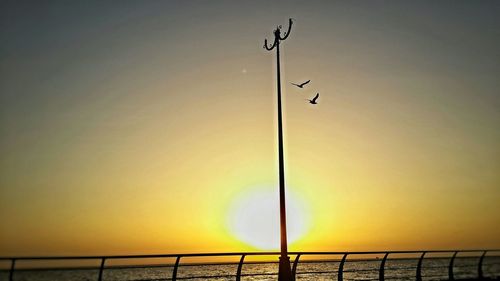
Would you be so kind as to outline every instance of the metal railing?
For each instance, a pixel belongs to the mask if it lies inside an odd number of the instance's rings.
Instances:
[[[119,268],[156,267],[173,267],[172,276],[166,276],[161,280],[198,279],[202,279],[227,277],[233,277],[238,281],[244,276],[273,275],[277,275],[277,273],[258,273],[242,274],[243,264],[271,263],[277,262],[249,262],[245,263],[245,258],[251,256],[255,257],[274,256],[279,256],[280,252],[234,252],[230,253],[200,253],[178,254],[143,255],[86,256],[63,256],[13,257],[0,257],[0,261],[10,261],[9,276],[9,281],[13,281],[16,270],[27,270],[25,269],[17,269],[16,264],[21,261],[44,261],[95,260],[100,262],[100,266],[92,269],[98,269],[97,281],[103,281],[103,272],[107,269],[117,268],[114,266],[107,266],[108,261],[139,259],[170,258],[175,258],[175,263],[162,265],[130,265],[122,266]],[[323,259],[309,260],[304,260],[303,263],[320,262],[339,262],[338,269],[333,271],[310,271],[300,272],[300,274],[336,274],[338,281],[344,281],[344,273],[350,272],[371,271],[375,271],[373,269],[367,270],[344,270],[344,266],[347,262],[370,261],[380,261],[378,268],[378,279],[369,279],[374,280],[385,281],[386,262],[389,260],[389,255],[420,255],[416,257],[396,258],[393,260],[418,260],[416,267],[405,267],[399,269],[410,269],[415,270],[414,275],[416,281],[422,281],[422,271],[424,259],[437,259],[437,257],[427,257],[431,254],[448,254],[448,257],[440,257],[440,259],[449,258],[448,269],[448,280],[456,280],[454,271],[456,258],[460,255],[460,258],[478,258],[477,266],[477,275],[475,279],[485,279],[483,272],[483,262],[488,253],[488,257],[500,258],[500,250],[493,249],[489,250],[482,249],[480,250],[434,250],[412,251],[377,251],[355,252],[289,252],[288,254],[295,257],[293,262],[292,271],[292,275],[294,280],[298,274],[297,269],[301,257],[308,257],[341,256],[341,260],[327,260]],[[181,259],[192,258],[209,258],[213,257],[240,257],[239,262],[211,263],[184,264],[183,266],[204,265],[237,265],[236,272],[232,275],[219,275],[180,277],[177,276],[178,270],[181,265]],[[348,257],[378,255],[374,258],[348,260]],[[500,278],[500,272],[496,272],[497,276],[496,278]],[[497,253],[497,255],[491,255],[491,253]],[[50,268],[53,269],[64,269],[62,268]],[[378,256],[383,256],[381,260]]]

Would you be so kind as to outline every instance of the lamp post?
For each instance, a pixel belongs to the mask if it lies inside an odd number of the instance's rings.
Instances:
[[[278,145],[279,167],[279,181],[280,203],[280,230],[281,252],[279,262],[278,281],[292,281],[290,258],[288,257],[287,242],[286,214],[285,199],[285,181],[284,164],[283,141],[282,116],[281,95],[280,66],[280,55],[279,50],[280,42],[286,40],[290,33],[292,25],[292,19],[289,19],[289,24],[287,32],[284,33],[282,38],[281,32],[282,26],[278,26],[274,31],[274,43],[269,47],[266,38],[264,44],[264,48],[269,51],[276,49],[277,67],[277,84],[278,126]]]

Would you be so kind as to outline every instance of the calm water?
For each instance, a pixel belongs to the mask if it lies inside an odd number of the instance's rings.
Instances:
[[[14,280],[23,281],[31,280],[50,281],[60,280],[79,281],[97,280],[99,270],[91,269],[83,269],[79,270],[59,270],[15,271]],[[235,280],[236,265],[210,265],[184,266],[180,265],[178,273],[178,280]],[[106,269],[104,273],[104,280],[108,281],[157,280],[171,280],[173,267],[154,267],[150,268]],[[298,265],[297,272],[297,280],[337,280],[337,270],[340,262],[305,262]],[[377,280],[380,261],[347,262],[344,266],[344,280]],[[418,260],[387,260],[385,276],[387,280],[414,280]],[[242,280],[276,280],[277,264],[268,263],[266,264],[244,264],[242,274]],[[425,259],[423,265],[422,272],[423,280],[443,280],[448,278],[448,269],[449,259]],[[455,278],[473,278],[477,276],[477,268],[478,258],[456,258],[454,268]],[[500,257],[487,257],[483,264],[483,272],[486,277],[500,277]],[[8,280],[8,271],[0,271],[0,280]],[[211,276],[224,276],[222,277],[209,277]]]

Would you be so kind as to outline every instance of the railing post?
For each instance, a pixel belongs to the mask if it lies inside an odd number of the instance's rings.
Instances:
[[[297,255],[294,261],[292,269],[292,280],[295,281],[296,279],[296,271],[297,267],[301,254],[297,254]]]
[[[180,262],[181,256],[177,256],[173,271],[172,276],[172,281],[176,281],[178,268]]]
[[[420,257],[420,258],[417,265],[416,274],[416,281],[422,281],[421,270],[424,257],[426,253],[425,250]]]
[[[339,265],[338,274],[338,281],[343,281],[343,270],[344,264],[346,260],[348,253],[345,253],[343,256]]]
[[[450,261],[449,268],[449,280],[452,281],[454,280],[454,276],[453,271],[454,261],[456,256],[458,252],[457,250],[453,255]]]
[[[9,281],[13,281],[13,277],[15,269],[15,266],[16,260],[14,257],[11,261],[11,267],[9,273]]]
[[[246,254],[242,254],[241,259],[240,257],[240,262],[239,262],[236,274],[236,281],[240,281],[241,279],[241,274],[242,268]]]
[[[384,275],[385,263],[389,254],[389,252],[386,252],[386,253],[383,258],[380,266],[379,275],[379,281],[384,281],[385,277]]]
[[[99,271],[98,281],[102,281],[104,267],[105,265],[106,258],[103,257],[101,260],[101,263]]]
[[[484,278],[482,268],[483,261],[487,252],[488,251],[484,251],[479,260],[478,267],[478,279],[482,279]]]

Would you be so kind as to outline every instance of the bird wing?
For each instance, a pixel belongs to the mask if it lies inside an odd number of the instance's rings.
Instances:
[[[315,97],[314,97],[312,101],[315,102],[319,97],[319,93],[317,93]]]
[[[298,84],[292,83],[290,84],[300,87]]]
[[[303,86],[309,83],[311,80],[309,80],[307,81],[302,83],[301,86]]]

